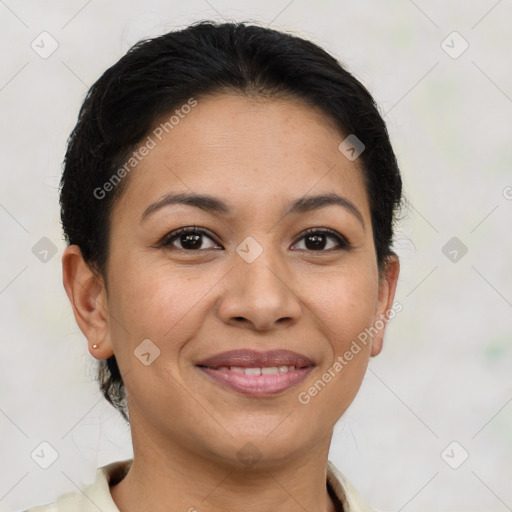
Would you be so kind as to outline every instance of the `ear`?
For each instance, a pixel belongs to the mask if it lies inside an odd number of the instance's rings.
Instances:
[[[378,327],[382,321],[384,326],[378,329],[372,340],[371,357],[377,356],[382,350],[385,328],[389,319],[393,317],[396,312],[395,308],[393,308],[393,304],[400,267],[398,256],[393,252],[388,258],[382,274],[379,278],[379,289],[377,305],[375,314],[374,323]]]
[[[64,251],[62,258],[63,284],[72,306],[75,319],[83,334],[87,338],[91,355],[98,359],[105,359],[114,354],[110,338],[109,319],[106,290],[103,279],[92,271],[84,260],[79,245],[70,245]],[[99,348],[91,348],[95,343]]]

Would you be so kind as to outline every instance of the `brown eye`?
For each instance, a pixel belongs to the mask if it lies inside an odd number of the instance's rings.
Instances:
[[[299,250],[306,250],[311,251],[324,252],[335,249],[345,249],[349,247],[349,244],[346,238],[332,230],[323,228],[324,229],[314,229],[314,228],[307,231],[294,246]],[[301,245],[300,248],[296,246]]]
[[[219,247],[217,243],[204,230],[194,227],[189,228],[181,228],[167,235],[162,242],[160,246],[167,247],[171,246],[174,248],[189,251],[208,249]]]

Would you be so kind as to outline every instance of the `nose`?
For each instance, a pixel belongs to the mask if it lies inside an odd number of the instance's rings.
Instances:
[[[301,316],[302,310],[300,301],[287,281],[287,273],[283,266],[278,267],[275,263],[264,257],[264,253],[255,261],[249,264],[242,260],[235,263],[235,267],[228,273],[224,291],[219,304],[218,313],[224,323],[236,326],[249,328],[258,331],[262,331],[285,327],[295,324]]]

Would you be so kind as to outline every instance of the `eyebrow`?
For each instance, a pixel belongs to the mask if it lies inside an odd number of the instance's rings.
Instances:
[[[199,208],[209,213],[228,214],[233,210],[223,201],[207,194],[181,193],[169,193],[164,196],[146,208],[141,217],[140,222],[144,221],[147,217],[164,207],[176,204],[182,204]],[[304,213],[326,207],[332,205],[337,205],[343,208],[355,216],[359,221],[365,230],[365,225],[363,216],[358,208],[348,199],[335,193],[323,194],[303,197],[293,201],[289,207],[285,212],[285,216],[291,214]]]

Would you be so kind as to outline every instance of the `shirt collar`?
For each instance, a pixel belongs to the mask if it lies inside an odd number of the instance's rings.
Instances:
[[[327,472],[327,486],[331,488],[335,497],[339,502],[334,504],[337,508],[341,504],[343,508],[339,508],[344,512],[378,512],[367,504],[361,497],[354,487],[334,465],[331,461],[328,461]]]

